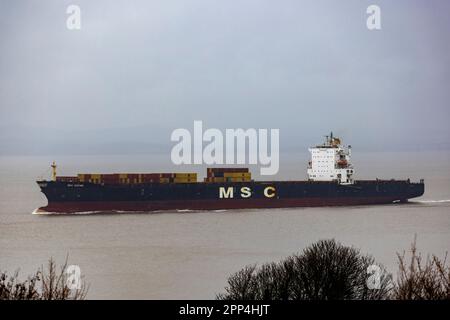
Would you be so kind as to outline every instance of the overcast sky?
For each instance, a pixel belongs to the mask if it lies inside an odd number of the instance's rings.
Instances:
[[[348,1],[250,0],[111,1],[75,0],[18,1],[0,0],[0,154],[119,153],[150,153],[170,150],[173,144],[170,140],[172,130],[182,127],[192,130],[193,120],[203,120],[205,127],[230,128],[280,128],[281,152],[293,150],[305,151],[310,144],[321,142],[323,135],[332,130],[359,150],[409,150],[450,149],[450,105],[450,2],[445,0]],[[380,5],[382,30],[369,31],[366,26],[366,8],[371,4]],[[81,30],[68,30],[66,9],[71,3],[81,7]]]

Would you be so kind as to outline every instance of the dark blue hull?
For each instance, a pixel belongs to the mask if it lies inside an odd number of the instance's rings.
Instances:
[[[410,181],[380,180],[359,181],[351,185],[342,185],[332,182],[283,181],[220,183],[159,183],[137,184],[111,184],[107,185],[88,183],[80,183],[45,181],[37,181],[48,200],[48,205],[38,210],[56,212],[99,211],[145,211],[168,210],[208,210],[254,208],[273,208],[319,206],[332,206],[378,204],[384,204],[398,201],[404,202],[409,199],[421,196],[424,192],[424,183],[411,183]]]

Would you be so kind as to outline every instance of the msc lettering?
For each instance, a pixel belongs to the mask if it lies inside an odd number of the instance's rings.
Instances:
[[[235,192],[235,191],[234,187],[220,187],[219,190],[219,198],[222,199],[230,199],[234,198]],[[268,198],[272,198],[276,196],[276,188],[272,186],[268,186],[263,189],[263,193],[264,197]],[[248,187],[244,186],[239,189],[240,194],[238,195],[242,198],[250,198],[252,195],[252,191],[250,187]]]

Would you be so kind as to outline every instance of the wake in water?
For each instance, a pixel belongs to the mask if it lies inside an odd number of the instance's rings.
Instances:
[[[103,214],[107,215],[116,214],[135,214],[140,213],[146,214],[146,213],[150,214],[161,213],[181,213],[200,212],[197,210],[186,209],[172,210],[165,210],[143,211],[125,211],[121,210],[101,211],[88,211],[66,212],[54,212],[41,210],[38,208],[33,210],[32,214],[35,215],[94,215],[94,214],[98,215]]]
[[[450,199],[447,199],[443,200],[421,200],[411,201],[409,202],[420,203],[449,203],[450,201]]]
[[[37,209],[36,209],[31,213],[34,215],[82,215],[95,214],[104,213],[101,211],[89,211],[71,212],[58,212],[44,211]]]

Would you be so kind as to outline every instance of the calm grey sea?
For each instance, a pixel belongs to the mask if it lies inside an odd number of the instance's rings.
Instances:
[[[69,253],[69,262],[80,266],[82,273],[90,284],[88,298],[109,299],[123,298],[150,299],[211,299],[226,286],[227,276],[248,264],[261,263],[281,259],[320,239],[333,238],[347,245],[352,245],[373,256],[396,275],[396,253],[408,249],[416,234],[419,250],[426,254],[432,253],[442,256],[450,249],[450,152],[362,153],[354,152],[353,161],[359,178],[425,178],[426,191],[424,196],[407,204],[356,207],[249,210],[205,212],[179,212],[136,214],[32,215],[34,208],[45,205],[46,201],[34,181],[41,175],[48,177],[50,161],[57,160],[60,175],[94,172],[196,171],[204,176],[204,167],[178,168],[171,165],[167,156],[63,156],[54,158],[44,157],[0,157],[0,269],[12,272],[20,267],[22,277],[34,271],[52,256],[61,263]],[[304,179],[308,154],[282,155],[281,168],[277,179]],[[254,175],[258,179],[256,168],[252,168]]]

